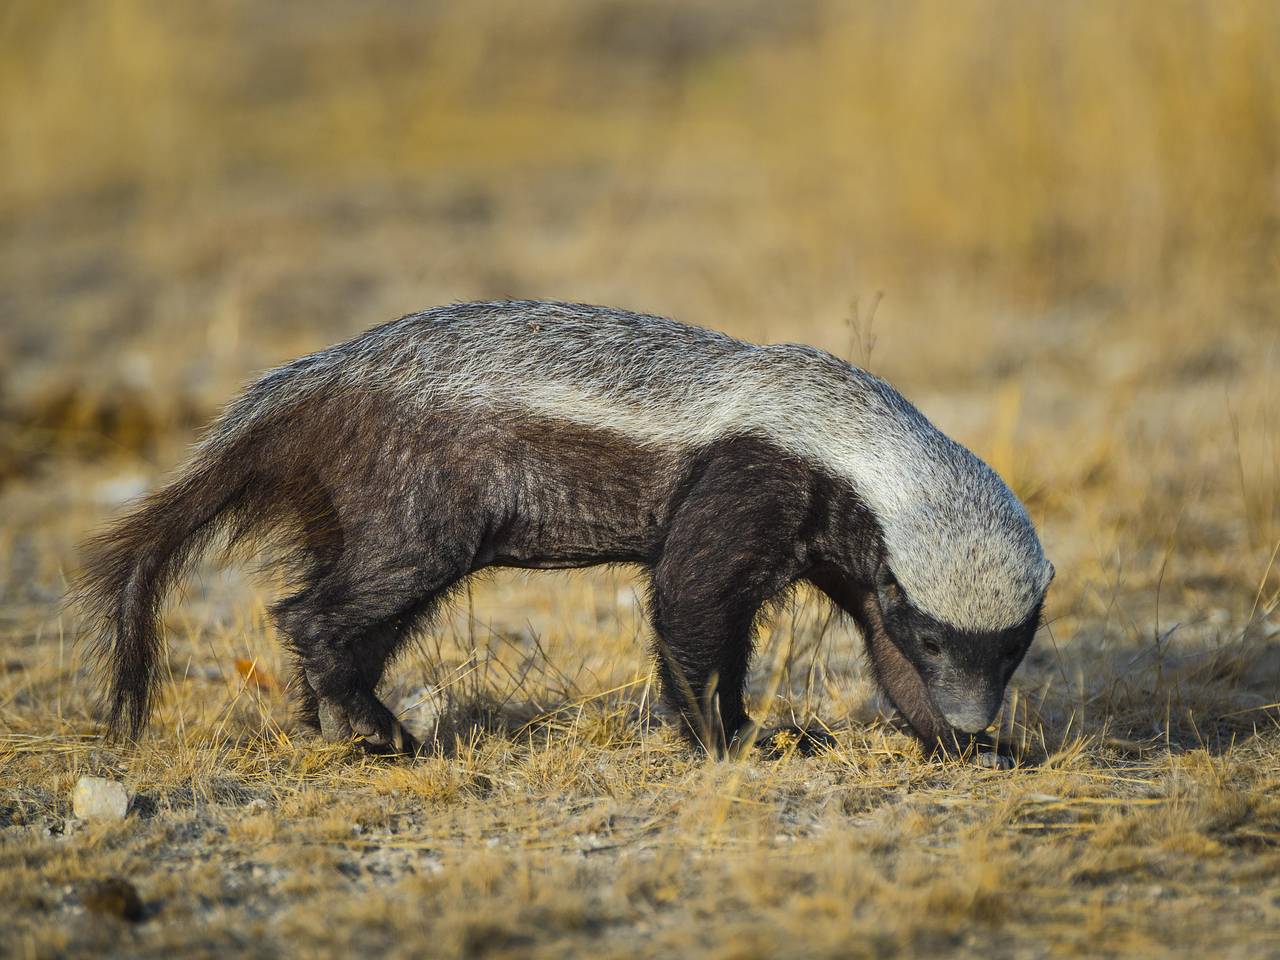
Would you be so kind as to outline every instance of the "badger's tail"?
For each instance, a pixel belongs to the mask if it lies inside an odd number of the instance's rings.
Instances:
[[[161,651],[160,617],[166,594],[191,561],[195,560],[213,537],[233,523],[242,528],[253,521],[255,503],[267,493],[244,437],[203,444],[199,453],[176,479],[141,502],[135,510],[86,543],[84,563],[71,595],[90,619],[94,652],[107,681],[106,700],[111,731],[117,735],[138,736],[146,726],[158,680],[156,662]]]

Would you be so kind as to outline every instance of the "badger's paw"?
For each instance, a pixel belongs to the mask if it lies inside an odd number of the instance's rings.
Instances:
[[[326,741],[336,743],[353,743],[362,750],[377,755],[415,757],[422,751],[420,744],[387,708],[371,694],[355,696],[345,704],[320,697],[318,704],[318,717],[321,735]]]
[[[1002,771],[1011,770],[1022,762],[1007,743],[998,742],[988,735],[977,735],[962,747],[957,757],[963,762],[967,762],[982,768]]]
[[[993,749],[980,749],[973,754],[972,761],[977,766],[989,769],[1000,770],[1009,770],[1013,768],[1016,762],[1014,758],[1006,754]]]

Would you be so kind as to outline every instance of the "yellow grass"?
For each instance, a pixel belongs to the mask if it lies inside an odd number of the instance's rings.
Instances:
[[[1271,3],[942,3],[479,2],[452,6],[17,1],[0,8],[0,955],[385,954],[409,956],[1265,956],[1280,950],[1280,275],[1280,15]],[[661,312],[751,338],[816,342],[888,376],[945,429],[987,458],[1027,501],[1058,570],[1043,631],[1015,682],[1000,726],[1033,763],[1008,773],[930,762],[890,724],[860,661],[856,633],[803,592],[763,631],[754,687],[759,715],[822,719],[839,741],[826,756],[710,765],[685,751],[657,713],[638,583],[629,571],[485,578],[399,664],[383,694],[413,719],[427,686],[443,701],[442,754],[408,766],[383,763],[300,736],[278,684],[287,666],[264,616],[274,585],[208,562],[168,613],[167,698],[145,743],[105,742],[71,611],[59,606],[78,539],[176,464],[199,426],[255,371],[404,312],[447,300],[506,295],[572,298]],[[138,798],[123,824],[71,823],[70,788],[85,773],[121,778]],[[84,911],[89,883],[113,875],[137,885],[147,917],[134,926]]]

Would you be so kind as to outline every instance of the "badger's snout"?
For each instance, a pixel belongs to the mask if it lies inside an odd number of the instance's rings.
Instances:
[[[998,710],[985,711],[970,707],[949,711],[944,711],[943,715],[948,724],[963,733],[977,734],[987,729],[994,720]]]
[[[945,720],[950,726],[963,733],[976,734],[985,730],[993,723],[1002,703],[1002,696],[994,691],[981,695],[958,696],[935,693],[934,699]]]

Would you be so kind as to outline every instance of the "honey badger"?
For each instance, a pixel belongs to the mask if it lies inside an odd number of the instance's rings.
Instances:
[[[413,753],[419,747],[374,693],[385,667],[413,630],[425,627],[451,590],[483,567],[559,569],[633,563],[646,570],[657,661],[665,698],[693,743],[719,753],[753,730],[743,702],[755,624],[769,602],[807,580],[859,624],[877,682],[927,748],[944,750],[970,741],[994,720],[1007,682],[1030,645],[1053,572],[1024,507],[990,466],[939,431],[888,383],[821,350],[801,345],[756,345],[659,317],[566,302],[500,301],[443,306],[400,318],[267,373],[231,403],[175,478],[89,544],[78,592],[95,625],[94,642],[108,673],[109,722],[116,734],[140,735],[155,694],[162,600],[189,562],[214,539],[273,538],[298,564],[297,590],[271,607],[272,616],[296,659],[300,716],[330,740],[356,739],[373,750]]]

